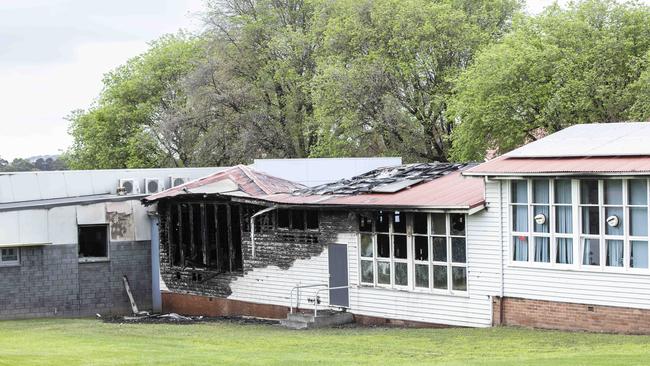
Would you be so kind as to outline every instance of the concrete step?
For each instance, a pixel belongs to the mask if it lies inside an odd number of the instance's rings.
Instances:
[[[325,311],[319,312],[317,317],[315,317],[310,313],[298,313],[288,314],[286,319],[280,322],[281,325],[291,329],[301,329],[322,328],[335,326],[353,322],[353,316],[351,313],[338,311],[329,311]]]

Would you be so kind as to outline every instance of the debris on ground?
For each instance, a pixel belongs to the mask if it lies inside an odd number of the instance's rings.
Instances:
[[[230,322],[240,324],[275,325],[279,323],[279,320],[262,318],[257,318],[245,316],[226,316],[216,317],[194,316],[187,316],[174,313],[169,313],[167,314],[155,314],[147,315],[125,316],[99,317],[103,322],[110,323],[139,324],[191,324],[205,322]]]

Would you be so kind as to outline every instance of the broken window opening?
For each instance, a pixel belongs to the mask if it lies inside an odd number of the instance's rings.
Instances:
[[[78,225],[78,255],[80,259],[101,258],[108,258],[108,224],[102,224],[100,225]]]
[[[307,230],[312,231],[319,230],[319,212],[315,210],[287,209],[278,209],[276,214],[277,218],[277,228],[286,230],[303,231]]]
[[[239,205],[233,205],[221,203],[197,203],[183,202],[169,205],[166,222],[167,236],[169,252],[169,262],[172,267],[180,267],[204,268],[222,272],[241,271],[243,264],[241,240],[241,222]]]

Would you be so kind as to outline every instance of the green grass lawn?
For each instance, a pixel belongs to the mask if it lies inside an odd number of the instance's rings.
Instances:
[[[375,365],[400,365],[423,364],[455,365],[650,365],[650,337],[562,332],[505,328],[481,329],[408,329],[382,328],[349,328],[301,331],[291,331],[272,325],[246,325],[224,322],[183,325],[153,324],[109,324],[90,319],[0,321],[0,365],[222,365],[226,364],[255,365],[319,364],[326,365],[368,364]]]

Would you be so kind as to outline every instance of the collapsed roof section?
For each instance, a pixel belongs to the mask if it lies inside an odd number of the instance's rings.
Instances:
[[[377,169],[352,178],[309,188],[280,178],[270,176],[240,165],[145,198],[143,202],[149,204],[161,199],[186,195],[216,195],[227,196],[236,201],[286,207],[295,206],[323,207],[429,209],[478,211],[484,207],[484,187],[482,179],[462,176],[460,172],[470,167],[467,164],[437,163],[411,164]]]
[[[161,199],[186,195],[221,195],[241,197],[256,197],[283,192],[291,192],[295,190],[305,188],[303,185],[253,170],[246,166],[242,165],[237,166],[206,176],[166,190],[143,199],[144,204],[149,204]]]

